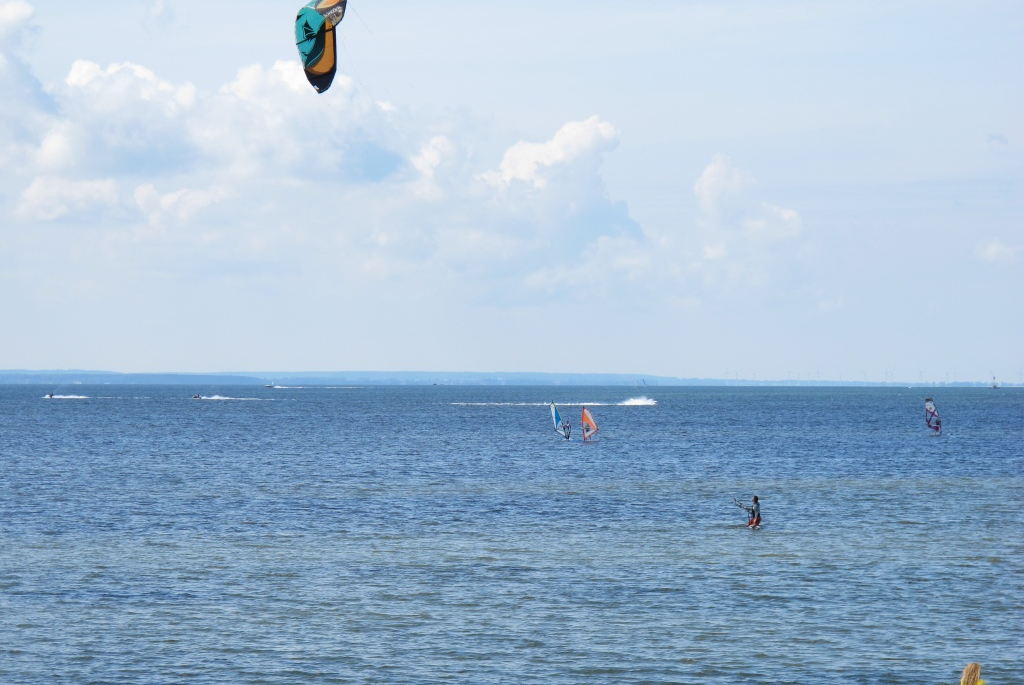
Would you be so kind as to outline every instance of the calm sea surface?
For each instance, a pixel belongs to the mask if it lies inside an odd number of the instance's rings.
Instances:
[[[967,661],[980,661],[988,685],[1024,684],[1024,391],[976,389],[378,387],[314,388],[68,386],[60,388],[0,387],[0,683],[222,683],[226,684],[439,683],[954,684]],[[732,499],[755,495],[762,501],[764,526],[752,532]],[[600,428],[595,444],[578,443],[580,404],[591,408]],[[933,396],[944,419],[945,435],[933,438],[924,424],[924,397]],[[574,427],[568,444],[552,430],[547,403],[553,399]]]

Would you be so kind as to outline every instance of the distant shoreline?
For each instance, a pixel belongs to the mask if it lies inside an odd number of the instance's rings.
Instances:
[[[571,374],[516,372],[387,372],[381,371],[315,372],[133,373],[81,370],[0,370],[0,385],[217,385],[297,385],[320,386],[327,385],[432,386],[614,386],[634,387],[640,392],[646,388],[691,386],[726,387],[865,387],[989,388],[990,382],[886,382],[819,380],[775,380],[683,378],[621,374]],[[1015,384],[1000,384],[1000,388],[1021,387]]]

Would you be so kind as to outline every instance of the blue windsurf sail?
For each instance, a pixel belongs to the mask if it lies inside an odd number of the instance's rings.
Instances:
[[[562,435],[566,440],[570,440],[571,429],[570,424],[562,419],[556,405],[552,402],[550,405],[551,413],[555,431]]]

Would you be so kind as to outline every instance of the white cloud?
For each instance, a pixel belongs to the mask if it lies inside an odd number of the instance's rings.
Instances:
[[[727,248],[723,245],[707,245],[702,248],[701,255],[702,259],[706,261],[716,261],[724,259],[728,253]]]
[[[75,156],[72,136],[68,126],[64,124],[58,124],[43,137],[35,155],[35,164],[40,170],[52,172],[73,166]]]
[[[694,184],[693,191],[702,211],[701,224],[714,233],[730,235],[735,239],[742,235],[742,239],[771,242],[788,240],[800,235],[802,228],[802,219],[797,211],[762,201],[755,201],[751,196],[757,182],[750,174],[734,166],[727,156],[718,153],[707,166]],[[715,259],[722,257],[722,249],[716,248],[712,250]]]
[[[278,62],[268,68],[256,65],[240,69],[234,79],[213,94],[200,92],[192,83],[171,83],[144,66],[128,62],[103,66],[85,59],[74,62],[63,82],[47,94],[31,76],[26,65],[9,59],[0,64],[0,86],[14,93],[15,108],[0,112],[0,157],[31,165],[33,173],[64,173],[72,169],[78,177],[123,177],[141,185],[157,177],[202,174],[221,177],[221,184],[262,177],[320,179],[343,183],[379,180],[402,169],[404,151],[417,143],[404,140],[389,121],[390,113],[357,90],[350,78],[339,74],[328,96],[316,96],[297,62]],[[209,186],[217,181],[208,178],[201,185]],[[181,185],[195,186],[194,180]]]
[[[984,261],[989,263],[1006,265],[1016,263],[1018,258],[1018,254],[1024,251],[1024,247],[1020,246],[1007,246],[999,240],[992,240],[980,248],[977,253],[979,258]]]
[[[82,58],[74,63],[65,81],[77,103],[88,106],[90,112],[106,116],[117,115],[116,123],[127,121],[140,121],[141,115],[172,120],[196,105],[196,86],[187,82],[178,86],[159,78],[152,70],[127,61],[103,69],[96,63]]]
[[[376,220],[371,239],[377,267],[390,258],[411,268],[417,262],[475,284],[471,292],[482,297],[489,293],[500,298],[523,295],[523,284],[545,270],[560,274],[558,265],[568,261],[575,265],[604,238],[634,239],[640,232],[624,204],[610,200],[599,170],[605,152],[614,147],[614,127],[595,118],[565,123],[546,143],[519,142],[507,149],[497,170],[478,172],[468,143],[449,134],[432,136],[409,154],[407,166],[415,175],[401,188],[391,186],[384,211],[388,216]],[[597,274],[597,280],[607,282],[621,277],[621,271],[611,268]]]
[[[617,132],[613,126],[595,116],[585,120],[567,122],[545,143],[518,142],[505,152],[498,169],[477,175],[491,195],[491,207],[501,215],[493,218],[489,225],[500,226],[523,239],[529,239],[546,246],[559,245],[560,251],[577,249],[602,237],[629,233],[638,236],[639,230],[624,204],[611,201],[600,173],[603,157],[617,145]]]
[[[763,286],[775,280],[778,274],[790,269],[794,260],[800,256],[803,221],[799,212],[756,198],[757,183],[751,174],[735,166],[725,155],[716,154],[693,185],[693,192],[701,212],[697,219],[696,235],[701,244],[692,257],[682,257],[690,266],[690,270],[699,277],[704,287],[713,290],[728,290],[734,287]]]
[[[563,263],[531,273],[525,282],[529,287],[552,293],[565,286],[577,292],[588,292],[592,295],[599,293],[607,295],[609,291],[619,290],[624,286],[649,283],[654,286],[654,253],[648,244],[628,238],[606,236],[598,239],[585,250],[581,260]]]
[[[600,174],[602,159],[618,144],[616,128],[597,117],[564,123],[545,143],[521,142],[508,148],[496,166],[475,159],[464,129],[445,123],[444,134],[397,128],[408,123],[397,107],[371,99],[349,77],[339,74],[327,95],[316,95],[296,60],[242,67],[231,81],[213,93],[202,92],[189,83],[174,83],[138,63],[122,62],[105,66],[81,59],[72,65],[64,81],[53,89],[53,106],[34,108],[42,127],[14,137],[30,142],[26,179],[15,212],[22,220],[49,221],[105,212],[103,225],[133,241],[161,241],[184,247],[202,232],[219,234],[224,257],[264,241],[279,242],[283,224],[303,225],[312,259],[344,249],[349,263],[371,263],[375,274],[457,274],[475,285],[470,291],[510,290],[534,275],[564,262],[585,263],[592,279],[610,281],[633,273],[614,250],[594,249],[605,240],[621,240],[637,251],[639,231],[623,203],[611,201]],[[134,189],[128,199],[118,195],[121,187]],[[139,223],[161,231],[141,230]]]
[[[172,21],[174,17],[174,12],[167,0],[155,0],[150,6],[148,12],[148,18],[150,23],[157,24],[162,24]]]
[[[455,155],[456,149],[452,140],[448,136],[439,135],[433,137],[421,147],[419,151],[411,160],[412,167],[419,173],[419,178],[414,192],[419,196],[431,200],[439,200],[441,196],[440,187],[435,179],[441,166]]]
[[[48,125],[50,99],[24,59],[19,53],[19,48],[33,29],[30,21],[33,15],[32,7],[25,2],[15,1],[0,4],[0,114],[0,173],[25,170],[33,156],[33,139]]]
[[[569,164],[581,158],[613,149],[618,140],[618,133],[612,125],[593,116],[583,121],[569,122],[560,128],[553,138],[545,143],[518,142],[506,152],[498,170],[485,173],[481,177],[490,185],[501,188],[507,188],[516,180],[537,188],[542,188],[549,182],[552,172],[559,167]]]
[[[63,139],[61,160],[67,165],[73,165],[79,175],[113,175],[122,176],[173,173],[183,170],[198,154],[188,135],[188,124],[196,114],[199,97],[197,89],[191,83],[175,84],[160,78],[151,69],[128,62],[109,65],[105,68],[93,62],[78,59],[72,66],[63,84],[52,91],[59,108],[48,136],[59,136]]]
[[[584,276],[557,267],[584,254],[587,278],[605,283],[634,275],[640,235],[624,204],[611,201],[599,172],[603,156],[616,145],[615,128],[596,118],[565,123],[547,142],[513,144],[487,182],[456,127],[443,134],[399,132],[391,121],[402,116],[360,93],[351,79],[340,76],[325,97],[315,94],[296,62],[241,68],[233,80],[215,93],[202,93],[189,84],[174,84],[141,65],[122,63],[106,66],[78,60],[55,93],[57,108],[46,130],[36,138],[32,160],[38,176],[22,194],[16,212],[21,219],[50,221],[86,213],[106,212],[104,227],[120,231],[127,242],[152,241],[181,250],[196,244],[196,236],[217,234],[221,258],[249,258],[254,245],[273,244],[284,249],[282,225],[302,225],[308,261],[344,251],[345,263],[373,267],[347,271],[347,277],[435,279],[456,274],[475,296],[514,291],[547,268],[557,281],[577,282]],[[610,241],[630,246],[633,256],[603,246]],[[118,187],[135,188],[123,204]],[[140,230],[140,214],[149,227],[161,230]]]
[[[456,277],[473,297],[545,297],[551,287],[615,290],[617,284],[643,285],[660,258],[622,202],[611,199],[600,172],[605,156],[618,145],[618,130],[597,116],[564,123],[544,142],[521,141],[508,147],[499,160],[476,159],[467,129],[447,121],[441,133],[412,129],[398,107],[370,99],[352,79],[340,74],[327,95],[316,95],[295,60],[242,67],[231,81],[213,93],[202,92],[190,83],[174,83],[138,63],[122,62],[105,66],[79,59],[53,91],[53,105],[32,110],[44,125],[19,139],[31,141],[29,179],[14,212],[23,220],[48,221],[102,213],[107,232],[120,230],[125,244],[149,241],[175,250],[190,250],[200,236],[217,235],[217,258],[247,260],[259,244],[289,250],[286,225],[302,226],[304,260],[332,259],[352,265],[345,278],[418,279],[419,286]],[[783,219],[779,208],[750,231],[770,234]],[[728,203],[729,183],[717,189],[719,206]],[[134,188],[130,197],[120,198],[119,188]]]
[[[188,123],[188,138],[201,155],[239,175],[248,176],[268,173],[305,178],[332,179],[336,181],[377,180],[396,172],[400,161],[394,148],[402,148],[400,136],[388,121],[388,114],[356,87],[351,78],[338,74],[328,94],[318,95],[310,86],[299,63],[291,61],[278,61],[270,69],[257,65],[241,68],[235,79],[203,104],[202,112]]]
[[[755,212],[743,220],[742,224],[748,235],[754,239],[772,241],[781,241],[795,238],[800,235],[802,228],[802,220],[798,212],[763,202]]]
[[[97,64],[86,60],[78,60],[73,64],[65,82],[70,88],[88,92],[93,96],[88,100],[94,109],[105,112],[115,112],[126,106],[136,105],[140,102],[156,103],[158,110],[170,117],[195,105],[196,88],[188,83],[178,86],[158,78],[152,70],[136,64],[129,63],[113,64],[104,69]]]
[[[499,160],[478,160],[466,130],[447,122],[444,134],[407,128],[404,112],[368,97],[352,79],[340,74],[327,95],[316,95],[295,60],[242,67],[228,84],[209,94],[188,83],[172,83],[144,66],[125,61],[105,67],[82,59],[73,64],[62,85],[54,89],[55,107],[33,145],[33,174],[42,174],[23,192],[16,211],[20,218],[49,221],[85,212],[107,212],[107,226],[120,224],[133,239],[193,244],[185,235],[216,234],[224,257],[260,244],[282,245],[281,226],[295,224],[305,228],[304,248],[323,256],[344,250],[347,263],[373,265],[359,271],[366,277],[459,278],[475,296],[519,292],[518,297],[548,297],[551,289],[654,289],[666,283],[719,282],[764,278],[775,250],[799,238],[803,225],[797,211],[751,198],[755,180],[720,154],[714,157],[692,187],[702,212],[698,222],[699,245],[658,242],[643,233],[624,203],[610,197],[600,172],[604,159],[619,143],[616,127],[596,116],[564,123],[542,142],[520,141],[507,148]],[[135,188],[122,207],[118,187]],[[158,231],[138,231],[140,221]]]
[[[746,188],[751,185],[752,180],[749,175],[734,167],[726,156],[718,153],[704,170],[693,186],[693,191],[703,212],[709,216],[717,216],[723,213],[727,213]]]
[[[159,227],[168,216],[180,222],[188,221],[201,210],[223,199],[227,194],[222,190],[203,191],[184,189],[164,194],[160,194],[152,183],[135,188],[134,197],[137,206],[147,217],[151,225]]]
[[[241,100],[266,106],[277,102],[282,92],[290,95],[304,97],[309,100],[314,100],[318,97],[310,88],[301,66],[297,62],[287,61],[278,61],[269,69],[265,69],[260,65],[253,65],[239,69],[234,81],[222,87],[221,92],[233,94]],[[351,93],[353,84],[350,78],[338,75],[332,86],[332,97],[337,97],[340,90],[347,95]]]
[[[49,221],[71,214],[79,214],[116,206],[119,200],[116,180],[109,179],[88,181],[73,181],[51,176],[43,176],[35,179],[22,193],[16,212],[19,217],[32,220]]]
[[[0,41],[4,41],[10,36],[21,29],[29,20],[33,16],[34,11],[31,5],[21,0],[14,0],[16,1],[0,4]]]

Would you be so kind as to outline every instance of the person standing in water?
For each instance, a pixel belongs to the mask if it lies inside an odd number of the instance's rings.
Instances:
[[[760,504],[757,496],[755,494],[752,498],[751,506],[747,507],[742,507],[749,513],[748,527],[752,528],[756,528],[760,526],[761,520]]]

